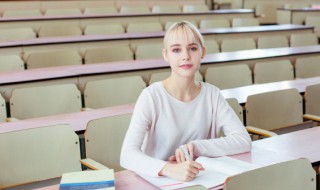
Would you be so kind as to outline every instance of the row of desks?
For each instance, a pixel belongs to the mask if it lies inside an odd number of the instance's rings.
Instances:
[[[91,120],[100,118],[105,117],[112,117],[112,116],[125,114],[133,112],[134,107],[133,103],[129,105],[125,105],[113,107],[97,109],[80,112],[71,113],[30,119],[21,120],[13,122],[2,123],[0,129],[0,133],[5,133],[13,131],[22,130],[30,128],[35,128],[50,125],[65,124],[69,124],[73,128],[75,132],[79,133],[83,133],[86,129],[87,123]],[[307,86],[320,83],[320,77],[316,77],[296,80],[279,82],[241,87],[232,89],[221,90],[222,95],[226,98],[234,98],[238,99],[239,103],[245,104],[248,96],[252,95],[271,91],[287,89],[292,88],[297,88],[302,94]]]
[[[315,166],[319,164],[320,158],[320,146],[316,145],[320,143],[320,127],[316,127],[307,129],[261,140],[257,141],[254,141],[251,152],[230,156],[232,157],[252,164],[259,167],[262,167],[286,161],[299,158],[307,158]],[[158,189],[147,182],[133,172],[126,170],[115,173],[116,189],[119,190],[130,190],[143,189],[154,190]],[[59,179],[55,179],[49,186],[47,183],[43,184],[37,184],[38,190],[55,190],[59,189]],[[223,189],[223,185],[210,189],[213,190]],[[55,186],[51,184],[55,182]],[[20,189],[19,187],[15,189]]]
[[[123,76],[127,76],[138,75],[142,76],[145,81],[149,81],[151,73],[157,72],[165,70],[170,70],[168,63],[161,59],[155,60],[141,60],[106,63],[72,66],[33,69],[21,71],[1,73],[0,76],[0,93],[8,102],[13,88],[30,86],[31,85],[38,85],[66,83],[73,83],[78,85],[80,91],[83,91],[87,81]],[[256,62],[261,62],[277,60],[290,60],[293,64],[297,58],[315,56],[320,54],[320,46],[310,46],[306,47],[282,48],[249,50],[236,52],[230,52],[211,54],[206,55],[199,70],[203,75],[207,67],[231,64],[248,64],[251,68]]]
[[[305,20],[308,16],[316,16],[320,18],[320,9],[311,8],[293,9],[288,9],[281,8],[277,9],[277,23],[280,24],[290,24],[288,23],[295,24],[304,24]]]
[[[46,48],[46,51],[62,49],[69,49],[78,50],[82,53],[84,53],[85,49],[92,47],[108,46],[116,44],[123,44],[130,45],[133,51],[137,45],[151,43],[162,43],[165,32],[139,33],[127,33],[111,35],[89,35],[69,37],[64,37],[56,38],[58,37],[46,38],[37,38],[28,40],[1,42],[0,45],[0,49],[16,54],[24,52],[25,53],[39,51],[43,51],[43,48]],[[210,40],[214,40],[221,44],[222,39],[239,38],[252,38],[256,40],[260,37],[280,35],[290,38],[291,33],[292,34],[313,33],[314,27],[308,26],[289,24],[282,25],[273,25],[259,26],[241,27],[231,28],[209,29],[204,29],[200,30],[208,44]]]
[[[61,16],[51,17],[45,16],[37,17],[9,18],[0,18],[0,28],[8,28],[27,27],[31,27],[37,30],[42,26],[47,25],[59,25],[64,24],[68,25],[71,24],[76,25],[85,26],[89,24],[109,24],[114,23],[126,25],[129,23],[142,22],[152,22],[156,21],[158,22],[165,23],[169,21],[184,20],[191,20],[195,21],[199,23],[203,19],[209,20],[213,19],[227,19],[231,21],[232,18],[253,18],[255,14],[254,10],[250,9],[234,9],[232,10],[215,10],[203,12],[179,13],[162,13],[128,14],[114,14],[92,15],[70,16]]]

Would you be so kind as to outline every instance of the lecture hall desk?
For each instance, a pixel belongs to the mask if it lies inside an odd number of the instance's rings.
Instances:
[[[134,14],[109,14],[91,15],[69,16],[54,16],[56,17],[48,16],[33,17],[27,18],[26,17],[20,18],[0,18],[0,28],[24,27],[28,27],[32,26],[34,29],[38,30],[41,26],[46,25],[49,23],[52,25],[67,24],[85,26],[89,24],[97,24],[102,23],[106,24],[119,23],[126,25],[129,23],[142,22],[152,22],[157,21],[162,23],[166,23],[168,21],[172,21],[184,19],[189,20],[193,20],[199,22],[203,19],[228,19],[230,20],[235,17],[240,18],[253,18],[256,12],[252,9],[233,9],[231,10],[214,10],[202,12],[178,13],[156,13]]]
[[[64,37],[54,37],[40,38],[18,41],[0,42],[0,48],[10,50],[13,54],[22,51],[25,53],[33,52],[43,50],[45,47],[48,51],[52,50],[56,50],[61,48],[85,51],[86,48],[92,47],[109,46],[113,44],[120,45],[130,45],[134,50],[137,45],[151,43],[162,43],[165,32],[132,33],[128,33],[108,35],[88,35]],[[219,44],[224,39],[247,37],[254,38],[256,41],[259,37],[277,35],[287,36],[289,38],[291,34],[312,33],[314,28],[313,26],[308,26],[292,24],[285,24],[283,25],[250,26],[246,27],[225,28],[209,29],[201,29],[200,31],[206,40],[216,40]],[[16,52],[13,50],[9,49],[16,48]]]
[[[299,79],[284,81],[269,83],[262,84],[258,84],[240,87],[229,89],[221,90],[222,95],[226,98],[235,98],[238,100],[239,104],[245,104],[248,96],[256,94],[268,92],[273,91],[283,90],[285,89],[296,88],[300,93],[304,93],[306,87],[311,85],[318,84],[320,83],[320,75],[319,77],[315,77],[309,78]]]
[[[320,160],[320,146],[314,146],[320,144],[320,127],[316,127],[308,129],[281,135],[253,142],[252,152],[230,156],[243,161],[248,162],[260,167],[266,166],[293,159],[300,158],[306,158],[310,160],[313,165],[318,165]],[[119,172],[115,172],[116,186],[116,190],[126,190],[147,189],[153,190],[157,189],[132,172],[127,170]],[[51,185],[37,190],[42,190],[46,189],[51,190],[57,190],[59,185]],[[224,186],[220,186],[211,189],[213,190],[222,189]]]
[[[311,16],[316,16],[320,18],[320,8],[310,8],[292,9],[278,8],[277,11],[277,23],[280,24],[304,24],[306,17]]]
[[[77,84],[80,90],[82,92],[87,81],[107,78],[119,76],[141,75],[145,81],[149,81],[150,74],[156,71],[169,70],[169,66],[163,59],[157,59],[155,60],[142,60],[113,62],[73,66],[69,66],[45,68],[31,69],[22,71],[1,73],[0,76],[0,91],[3,97],[8,101],[10,97],[12,89],[16,87],[24,87],[29,85],[48,84],[71,83]],[[258,49],[235,52],[228,52],[211,54],[207,54],[203,60],[199,71],[203,74],[208,67],[231,64],[247,64],[252,68],[255,63],[259,62],[288,59],[294,63],[295,59],[299,57],[306,57],[318,55],[320,54],[320,45],[316,46],[297,47],[285,48]]]

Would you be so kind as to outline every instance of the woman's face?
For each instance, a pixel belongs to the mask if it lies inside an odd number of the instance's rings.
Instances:
[[[178,30],[172,31],[171,35],[167,42],[165,49],[163,51],[163,56],[166,61],[170,64],[172,70],[172,74],[175,74],[181,77],[194,77],[195,73],[199,70],[201,61],[205,51],[197,40],[194,35],[189,33],[185,30],[177,29]]]

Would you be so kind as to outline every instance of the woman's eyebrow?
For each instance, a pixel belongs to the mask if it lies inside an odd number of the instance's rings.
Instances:
[[[181,46],[181,44],[172,44],[174,45],[170,45],[170,47],[174,47]],[[188,44],[188,46],[191,46],[198,45],[198,43],[192,43]]]
[[[189,44],[188,45],[188,46],[199,45],[196,43],[191,43]]]
[[[174,44],[169,47],[171,47],[182,46],[179,44]]]

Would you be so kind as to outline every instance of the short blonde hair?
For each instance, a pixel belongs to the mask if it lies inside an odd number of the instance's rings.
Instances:
[[[204,45],[204,40],[202,35],[196,27],[191,23],[187,21],[181,21],[173,24],[169,27],[164,37],[163,44],[165,49],[167,46],[168,42],[174,31],[176,31],[180,30],[184,32],[190,36],[198,42],[199,42],[202,49],[203,49]]]

